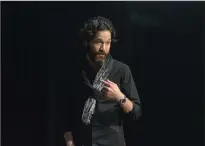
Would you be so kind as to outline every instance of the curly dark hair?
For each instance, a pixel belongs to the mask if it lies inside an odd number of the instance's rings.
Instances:
[[[89,19],[84,23],[84,27],[81,30],[81,36],[83,41],[86,42],[84,41],[89,41],[93,39],[97,31],[103,30],[107,30],[111,32],[112,42],[116,42],[117,41],[116,36],[116,32],[114,27],[111,21],[112,20],[110,20],[106,18],[101,16],[96,16],[98,17],[93,17]]]

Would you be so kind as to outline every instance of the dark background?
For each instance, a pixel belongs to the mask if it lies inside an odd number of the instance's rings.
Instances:
[[[78,62],[82,55],[77,38],[77,34],[86,18],[99,15],[111,18],[117,30],[117,34],[120,39],[118,43],[113,45],[112,54],[115,58],[124,62],[129,65],[135,80],[143,106],[143,115],[137,124],[132,124],[126,127],[126,134],[129,138],[128,146],[198,146],[203,144],[203,83],[204,79],[203,60],[204,21],[204,2],[1,2],[2,60],[2,146],[64,146],[63,136],[65,119],[69,119],[67,107],[78,105],[72,105],[72,98],[76,92],[80,92],[75,84]]]

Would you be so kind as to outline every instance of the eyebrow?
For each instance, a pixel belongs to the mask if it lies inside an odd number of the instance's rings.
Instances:
[[[100,38],[96,38],[93,40],[103,40]],[[107,40],[107,41],[111,41],[111,38]]]

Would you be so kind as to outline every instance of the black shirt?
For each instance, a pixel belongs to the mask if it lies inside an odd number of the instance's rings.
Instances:
[[[119,104],[115,101],[106,100],[102,99],[97,101],[95,112],[92,117],[91,124],[87,126],[82,123],[81,118],[85,102],[90,91],[83,82],[83,78],[79,78],[79,92],[75,94],[79,97],[75,97],[75,105],[72,111],[74,116],[72,118],[72,126],[70,129],[73,133],[74,139],[76,146],[91,146],[95,144],[97,146],[125,146],[125,142],[123,128],[123,122],[124,118],[128,118],[132,120],[136,120],[140,117],[141,113],[140,105],[140,101],[136,87],[129,66],[121,62],[114,59],[112,68],[108,77],[108,79],[117,84],[120,89],[126,96],[126,97],[132,101],[134,106],[132,111],[128,113],[124,113],[122,109]],[[86,63],[83,67],[87,74],[90,81],[93,82],[96,74],[90,66]]]

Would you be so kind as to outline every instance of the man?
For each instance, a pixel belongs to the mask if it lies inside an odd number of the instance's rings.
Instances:
[[[84,48],[86,51],[85,60],[82,66],[81,75],[78,87],[79,91],[76,95],[75,109],[72,110],[74,116],[70,119],[73,123],[70,127],[69,131],[64,134],[68,146],[74,146],[72,145],[81,146],[126,146],[123,131],[123,121],[125,118],[129,118],[133,120],[137,120],[141,114],[140,101],[136,87],[129,67],[125,64],[112,58],[110,51],[111,43],[115,41],[116,33],[111,21],[103,17],[97,16],[86,21],[82,30],[81,29]]]

